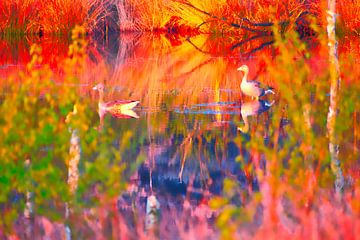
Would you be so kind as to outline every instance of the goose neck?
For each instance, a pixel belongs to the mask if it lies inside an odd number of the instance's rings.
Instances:
[[[99,90],[99,105],[103,103],[104,103],[104,92],[101,90]]]
[[[248,117],[246,116],[243,117],[244,123],[244,125],[242,129],[244,133],[248,133],[249,129],[249,124]]]
[[[243,74],[242,82],[249,82],[247,81],[248,75],[248,71],[243,71],[244,75]]]

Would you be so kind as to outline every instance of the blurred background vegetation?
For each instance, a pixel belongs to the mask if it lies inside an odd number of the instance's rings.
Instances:
[[[1,1],[0,6],[0,43],[8,50],[1,51],[0,140],[0,208],[3,216],[0,220],[0,237],[28,238],[36,236],[87,238],[148,238],[148,228],[145,222],[144,200],[155,195],[160,202],[162,215],[153,234],[159,238],[251,238],[302,238],[316,236],[320,238],[356,238],[359,228],[360,207],[359,144],[359,70],[355,67],[359,62],[359,4],[355,1],[342,1],[337,4],[338,20],[336,27],[339,43],[340,86],[335,99],[336,108],[332,133],[328,128],[333,66],[329,60],[326,11],[326,1],[291,1],[277,2],[261,0],[253,1],[118,1],[50,1],[44,4],[39,1]],[[250,65],[250,76],[276,89],[277,95],[266,100],[274,104],[260,115],[249,116],[249,132],[236,131],[245,121],[241,108],[252,101],[240,93],[241,74],[235,69],[242,64]],[[118,119],[107,115],[101,128],[97,109],[98,97],[90,88],[100,82],[105,84],[107,99],[140,99],[140,119]],[[338,163],[329,148],[333,143]]]

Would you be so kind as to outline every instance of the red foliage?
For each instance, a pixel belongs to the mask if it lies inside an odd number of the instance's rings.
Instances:
[[[169,40],[172,46],[176,46],[181,45],[182,41],[181,40],[182,38],[187,37],[198,35],[200,32],[198,28],[191,27],[191,26],[180,17],[176,16],[172,16],[168,22],[166,23],[164,27],[166,32],[166,36]]]

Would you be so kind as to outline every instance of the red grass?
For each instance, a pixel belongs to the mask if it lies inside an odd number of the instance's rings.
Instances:
[[[60,33],[65,34],[69,32],[77,25],[82,25],[89,31],[95,26],[100,14],[104,12],[101,2],[97,0],[50,0],[48,1],[44,1],[41,6],[40,17],[40,24],[43,28],[45,33]]]
[[[337,1],[337,10],[340,16],[339,18],[341,25],[345,30],[346,31],[354,33],[358,35],[360,35],[360,3],[359,1],[349,0],[344,0],[340,1]]]
[[[0,32],[11,33],[9,32],[16,33],[31,33],[38,32],[39,28],[39,21],[40,1],[36,0],[6,0],[0,2]]]
[[[260,0],[250,0],[240,1],[236,0],[222,1],[210,0],[206,1],[194,0],[176,0],[172,1],[162,0],[151,1],[137,0],[128,0],[116,2],[120,29],[124,31],[159,31],[168,30],[172,18],[176,17],[178,22],[189,30],[197,31],[197,26],[201,25],[201,31],[239,32],[239,29],[232,27],[231,23],[249,26],[249,22],[243,20],[247,19],[254,23],[285,22],[291,23],[285,27],[291,27],[301,14],[305,12],[313,14],[317,16],[321,15],[321,10],[326,8],[326,4],[320,0],[306,1],[290,0],[282,1]],[[93,30],[99,20],[106,16],[106,6],[110,0],[51,0],[47,1],[33,0],[7,0],[0,2],[0,33],[15,34],[24,34],[45,32],[66,34],[76,25],[84,25],[88,31]],[[360,4],[352,0],[338,1],[337,9],[340,15],[341,24],[347,31],[360,34]],[[262,29],[264,27],[255,27]]]
[[[228,1],[219,1],[211,0],[207,1],[191,0],[177,0],[170,2],[163,0],[149,3],[145,1],[135,0],[128,0],[127,2],[131,7],[136,28],[144,31],[164,28],[170,19],[174,17],[178,18],[185,22],[194,29],[197,29],[197,26],[201,26],[201,29],[205,31],[220,30],[224,31],[239,30],[231,26],[232,23],[249,26],[249,22],[244,22],[245,18],[255,23],[266,23],[278,21],[282,22],[288,21],[293,24],[303,12],[318,13],[319,5],[319,0],[315,0],[311,3],[305,3],[295,0],[288,0],[280,2],[267,0],[245,1],[232,0]]]
[[[37,34],[45,32],[54,34],[67,34],[77,25],[84,25],[89,30],[91,30],[99,19],[100,14],[105,14],[105,11],[102,7],[104,1],[96,0],[50,0],[46,1],[32,0],[8,0],[0,2],[0,33],[11,35],[26,34]]]

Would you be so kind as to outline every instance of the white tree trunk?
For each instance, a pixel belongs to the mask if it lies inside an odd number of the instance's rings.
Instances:
[[[338,93],[340,85],[340,71],[337,53],[337,44],[335,32],[336,14],[335,15],[336,7],[336,0],[328,0],[327,21],[328,44],[329,48],[330,76],[330,104],[327,119],[327,126],[329,141],[329,150],[331,157],[331,167],[336,177],[335,186],[337,192],[339,192],[343,189],[344,185],[344,179],[340,165],[338,146],[338,144],[336,141],[336,135],[335,131],[337,110],[338,106]]]

